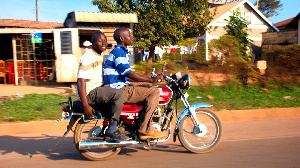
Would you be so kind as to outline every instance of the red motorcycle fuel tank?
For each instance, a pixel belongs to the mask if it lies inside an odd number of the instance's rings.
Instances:
[[[135,121],[139,113],[143,108],[144,106],[143,104],[139,104],[125,103],[121,112],[120,118],[126,123],[129,124],[134,124]]]
[[[159,101],[159,105],[164,105],[168,103],[169,103],[170,99],[171,101],[172,96],[172,92],[170,88],[166,86],[153,86],[156,87],[159,89],[160,93]]]

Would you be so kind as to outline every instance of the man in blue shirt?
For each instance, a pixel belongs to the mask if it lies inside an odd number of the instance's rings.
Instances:
[[[160,132],[151,125],[152,117],[159,102],[159,98],[160,92],[157,88],[143,85],[132,85],[126,80],[130,79],[137,82],[141,82],[156,83],[159,79],[163,79],[163,75],[159,75],[155,78],[151,78],[139,75],[130,68],[127,45],[133,45],[133,37],[130,31],[126,28],[117,28],[114,33],[114,40],[118,43],[115,47],[111,52],[105,62],[104,71],[104,86],[108,86],[114,88],[123,90],[126,94],[126,102],[131,103],[135,103],[145,101],[145,113],[141,116],[141,121],[139,129],[139,140],[145,140],[148,138],[159,138],[165,136],[165,132]]]

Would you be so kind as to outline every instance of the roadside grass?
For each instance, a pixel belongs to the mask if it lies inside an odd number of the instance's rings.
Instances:
[[[29,94],[24,96],[24,98],[21,98],[13,100],[7,100],[3,102],[0,106],[1,115],[0,116],[0,122],[20,121],[43,120],[55,120],[59,118],[61,118],[61,107],[54,104],[56,104],[62,102],[66,102],[68,97],[68,95],[51,94]],[[77,97],[72,95],[72,100],[73,100],[77,99],[75,98]]]
[[[253,109],[268,108],[273,108],[300,107],[300,87],[295,87],[288,89],[285,88],[269,90],[259,89],[250,87],[246,88],[245,87],[213,86],[208,86],[203,92],[200,86],[192,86],[190,90],[187,91],[189,95],[188,100],[190,104],[199,103],[205,103],[212,104],[215,111],[216,110],[224,109],[231,110]],[[67,101],[68,95],[50,94],[28,94],[22,98],[14,100],[7,100],[2,102],[0,106],[1,115],[0,116],[0,122],[22,121],[41,120],[55,120],[61,117],[61,107],[54,104]],[[180,100],[178,100],[179,109],[183,109],[183,106]],[[71,95],[72,99],[73,100],[77,99],[75,95]]]
[[[213,105],[214,109],[217,110],[223,109],[232,110],[255,109],[268,108],[273,108],[300,107],[300,87],[294,87],[289,89],[283,88],[271,90],[267,90],[259,88],[249,87],[243,87],[215,86],[210,86],[210,88],[203,92],[199,92],[199,86],[192,86],[190,90],[188,90],[189,97],[188,99],[190,104],[199,103],[199,102],[206,103]]]

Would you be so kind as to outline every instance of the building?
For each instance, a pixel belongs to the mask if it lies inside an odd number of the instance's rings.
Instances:
[[[0,59],[5,61],[6,66],[8,83],[18,85],[19,81],[34,80],[53,80],[55,77],[55,59],[54,48],[53,29],[63,27],[63,23],[51,22],[43,22],[24,20],[4,19],[0,19],[0,46],[1,54]],[[42,43],[31,43],[31,34],[36,30],[42,34]]]
[[[101,31],[105,33],[108,39],[109,44],[108,49],[104,54],[107,55],[116,43],[112,37],[115,29],[121,27],[126,27],[133,30],[133,24],[138,22],[136,14],[112,13],[90,12],[79,12],[75,11],[68,14],[64,23],[31,21],[25,20],[0,19],[0,48],[3,54],[0,55],[0,60],[5,60],[8,73],[8,83],[18,85],[20,82],[32,80],[38,81],[39,80],[54,80],[59,83],[72,82],[70,83],[77,82],[77,75],[79,58],[82,54],[83,42],[87,40],[91,40],[91,35],[96,31]],[[41,43],[32,43],[32,38],[36,30],[42,37]],[[130,48],[132,57],[133,57],[133,49]]]
[[[79,59],[82,54],[81,49],[82,45],[85,40],[90,40],[92,34],[96,31],[102,31],[107,36],[108,44],[108,48],[104,54],[105,58],[113,48],[116,43],[113,38],[113,34],[115,30],[120,27],[124,27],[128,28],[133,32],[133,24],[138,22],[137,15],[128,13],[113,13],[91,12],[79,12],[75,11],[68,14],[64,23],[64,28],[54,30],[54,40],[56,60],[56,82],[77,82],[77,77],[78,65]],[[133,48],[129,48],[131,60],[134,61],[133,56]]]
[[[299,31],[300,23],[300,13],[296,16],[291,18],[274,24],[280,31],[281,32],[267,32],[263,33],[263,39],[262,48],[266,49],[274,45],[282,45],[299,44],[299,37],[300,29]]]
[[[226,3],[218,3],[214,2],[210,10],[213,13],[216,8],[216,14],[208,26],[213,28],[210,30],[205,32],[203,36],[198,37],[194,38],[198,43],[206,45],[206,60],[209,60],[210,58],[208,51],[208,42],[213,39],[216,39],[223,35],[227,34],[224,27],[229,23],[223,19],[229,19],[229,15],[230,17],[232,11],[239,11],[243,17],[247,20],[249,24],[248,27],[251,31],[248,31],[249,36],[247,37],[253,41],[253,46],[252,46],[254,54],[258,55],[260,51],[260,48],[262,44],[262,32],[276,32],[280,31],[254,6],[249,0],[244,0],[236,2],[227,0]]]

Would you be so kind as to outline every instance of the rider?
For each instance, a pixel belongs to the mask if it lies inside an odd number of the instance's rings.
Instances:
[[[107,44],[107,39],[105,35],[101,32],[94,32],[91,39],[92,47],[85,54],[81,56],[79,63],[77,79],[77,89],[76,95],[81,101],[83,105],[84,109],[84,114],[88,117],[94,117],[95,110],[91,106],[98,106],[109,109],[110,120],[108,128],[105,132],[105,136],[111,137],[115,140],[129,140],[128,137],[120,133],[117,126],[120,116],[125,100],[126,95],[122,90],[114,89],[115,88],[100,87],[103,83],[102,71],[103,57],[101,54],[106,50]]]
[[[144,140],[148,138],[159,138],[165,136],[165,132],[160,132],[152,126],[151,121],[156,108],[157,108],[159,101],[160,92],[157,88],[141,85],[133,85],[126,81],[128,78],[134,81],[143,82],[156,83],[158,79],[163,79],[163,75],[159,75],[155,78],[151,78],[139,75],[130,68],[127,45],[133,45],[133,38],[130,31],[126,28],[119,28],[115,30],[113,37],[117,44],[113,50],[110,53],[105,63],[104,68],[104,85],[114,88],[123,90],[126,94],[126,102],[131,103],[135,103],[145,101],[145,113],[141,117],[141,121],[139,129],[139,139]]]

